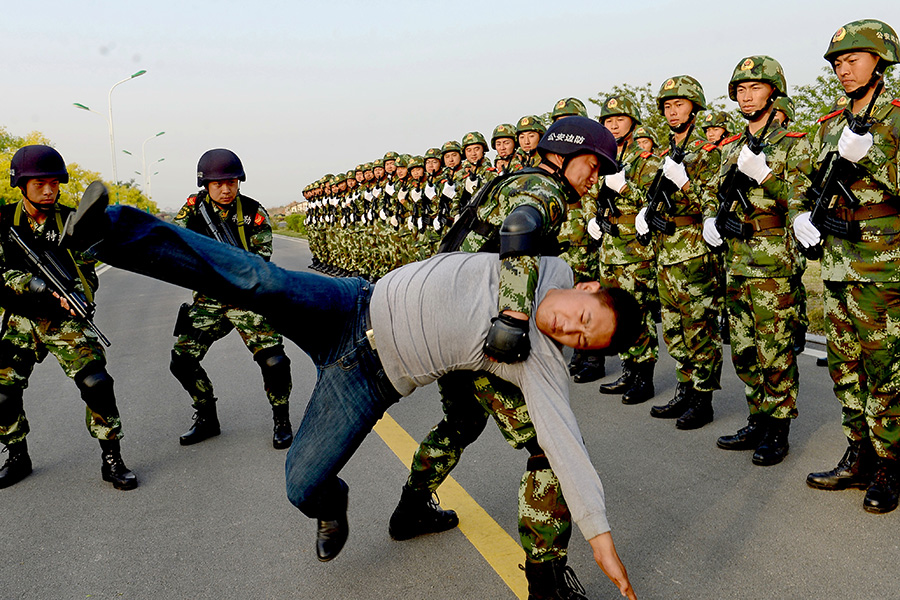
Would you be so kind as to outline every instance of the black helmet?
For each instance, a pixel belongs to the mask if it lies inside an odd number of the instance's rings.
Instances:
[[[233,152],[226,149],[213,149],[207,151],[200,157],[197,168],[197,187],[204,187],[206,183],[213,181],[219,181],[231,179],[246,180],[246,176],[240,158]]]
[[[57,178],[61,184],[70,181],[64,160],[60,154],[53,148],[45,145],[29,145],[19,149],[12,158],[10,164],[10,185],[13,189],[24,184],[27,180],[37,178]]]
[[[537,149],[543,158],[546,153],[554,153],[569,159],[581,154],[588,153],[597,155],[600,161],[600,174],[612,174],[618,170],[616,153],[617,145],[613,134],[598,122],[592,119],[576,115],[555,121],[547,130],[538,144]]]

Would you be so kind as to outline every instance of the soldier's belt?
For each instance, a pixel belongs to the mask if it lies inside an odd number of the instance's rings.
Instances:
[[[834,216],[844,221],[860,221],[889,216],[897,215],[900,211],[894,204],[886,202],[882,203],[862,206],[855,209],[844,207],[836,207]]]
[[[620,224],[634,225],[636,217],[636,214],[629,215],[623,215],[616,217],[610,217],[606,220],[611,224],[621,225]]]
[[[755,218],[747,222],[751,227],[754,233],[757,233],[771,229],[780,228],[784,228],[786,224],[785,217],[780,215],[772,215]]]
[[[682,227],[690,225],[694,225],[702,223],[703,215],[699,214],[692,215],[686,215],[674,217],[669,220],[677,227]]]

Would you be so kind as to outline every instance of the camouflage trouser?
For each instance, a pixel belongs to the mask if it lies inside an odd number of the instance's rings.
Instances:
[[[505,439],[515,448],[536,447],[536,434],[521,391],[514,385],[486,372],[457,371],[440,378],[439,383],[445,417],[425,438],[413,458],[408,484],[411,488],[436,490],[457,463],[464,448],[478,437],[486,423],[488,414],[493,417]],[[531,460],[519,486],[518,515],[520,540],[530,562],[541,562],[565,556],[571,533],[571,515],[565,502],[558,479],[542,456]]]
[[[761,414],[779,418],[797,418],[796,402],[799,385],[799,373],[793,349],[793,328],[796,322],[796,288],[792,287],[791,278],[752,278],[729,275],[727,279],[726,303],[730,320],[732,361],[737,375],[745,383],[745,392],[751,415]]]
[[[283,338],[261,315],[221,303],[204,296],[196,294],[188,313],[189,323],[193,331],[179,335],[173,349],[173,357],[192,359],[198,363],[195,372],[196,379],[188,383],[181,381],[182,385],[192,398],[194,408],[199,408],[209,402],[215,402],[212,383],[204,369],[198,365],[213,343],[236,329],[245,344],[255,358],[259,352],[270,349],[283,351]],[[266,393],[272,407],[288,404],[291,388],[291,382],[289,377],[278,385],[272,385],[264,379]]]
[[[631,293],[645,312],[643,326],[633,346],[619,356],[624,361],[631,361],[637,363],[655,363],[658,359],[658,337],[656,327],[650,307],[651,303],[656,299],[656,270],[655,261],[648,260],[629,264],[616,265],[608,264],[600,264],[600,271],[601,277],[606,285],[620,288]]]
[[[842,406],[843,426],[846,436],[853,441],[870,439],[879,456],[896,460],[900,459],[900,350],[900,283],[836,282],[824,281],[824,305],[828,346],[829,370],[834,383],[834,392]]]
[[[695,390],[706,392],[720,389],[720,379],[722,364],[722,344],[718,324],[722,303],[722,297],[718,279],[716,259],[710,253],[672,265],[658,265],[658,287],[662,317],[663,335],[669,354],[678,362],[677,380],[682,383],[692,383]]]
[[[36,363],[42,362],[48,353],[53,353],[67,376],[74,379],[80,374],[104,370],[106,363],[104,351],[96,335],[85,326],[73,319],[60,322],[43,319],[33,319],[7,314],[8,319],[0,344],[0,391],[8,398],[17,399],[0,403],[0,443],[6,445],[24,440],[30,429],[21,401],[21,396]],[[100,402],[94,402],[96,407],[102,407],[98,412],[86,404],[86,425],[91,435],[99,440],[122,439],[121,422],[112,387],[103,390]],[[88,400],[82,391],[82,399]]]

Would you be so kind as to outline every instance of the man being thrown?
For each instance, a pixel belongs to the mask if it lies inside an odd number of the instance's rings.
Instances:
[[[495,254],[445,254],[392,271],[375,286],[360,278],[331,279],[308,273],[290,272],[234,248],[165,223],[129,207],[111,206],[103,218],[104,190],[99,182],[88,190],[76,216],[66,225],[68,244],[87,246],[99,239],[90,252],[113,265],[206,293],[263,314],[283,333],[309,354],[317,366],[318,380],[286,461],[287,496],[305,515],[318,520],[317,553],[321,560],[334,559],[347,539],[347,486],[337,475],[387,408],[401,397],[455,369],[488,371],[518,387],[527,405],[514,415],[497,406],[495,417],[503,427],[505,417],[523,417],[518,433],[531,440],[539,436],[546,461],[560,480],[571,515],[591,545],[596,561],[625,597],[635,598],[626,571],[617,555],[606,518],[603,488],[586,450],[568,401],[568,376],[560,345],[617,351],[631,344],[634,333],[628,324],[639,322],[638,307],[629,294],[587,283],[572,290],[572,272],[560,259],[542,258],[532,317],[531,352],[526,360],[512,364],[490,361],[481,349],[496,311],[501,266]],[[567,586],[565,560],[527,564],[531,596],[542,599]],[[91,224],[104,222],[102,234]]]

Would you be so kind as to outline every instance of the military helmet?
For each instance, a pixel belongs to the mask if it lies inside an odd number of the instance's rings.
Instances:
[[[441,154],[441,148],[429,148],[424,155],[424,159],[436,159],[440,160],[442,155]]]
[[[204,187],[208,182],[235,179],[245,181],[246,177],[242,163],[238,156],[230,150],[221,148],[206,151],[199,159],[197,169],[197,187]]]
[[[332,185],[336,185],[340,183],[341,182],[346,181],[346,175],[344,172],[340,172],[335,175],[332,176],[331,186]]]
[[[382,159],[377,159],[372,163],[373,165],[373,169],[376,168],[384,168],[384,160]]]
[[[795,117],[795,108],[793,100],[788,96],[780,96],[773,102],[773,109],[783,112],[786,116],[788,121],[793,121]]]
[[[495,144],[497,139],[506,138],[510,138],[516,141],[516,128],[510,124],[500,124],[494,128],[491,140],[491,147],[495,149]]]
[[[467,146],[478,144],[483,146],[485,152],[487,152],[489,149],[486,142],[484,137],[481,133],[476,131],[473,131],[468,133],[462,138],[461,145],[464,151]]]
[[[609,174],[614,173],[618,170],[616,141],[612,133],[595,120],[586,117],[575,116],[553,122],[538,144],[537,149],[542,157],[549,153],[553,153],[566,157],[573,157],[580,154],[589,153],[596,155],[600,161],[600,174]]]
[[[728,85],[728,93],[731,100],[736,101],[736,88],[739,83],[749,81],[759,81],[770,84],[774,89],[777,95],[787,95],[787,84],[783,69],[779,62],[771,57],[763,55],[757,55],[744,58],[736,66]]]
[[[355,175],[357,171],[357,169],[351,169],[347,171],[346,176],[347,179],[354,179],[355,181]]]
[[[834,66],[835,59],[842,54],[855,51],[866,51],[876,55],[888,65],[900,62],[900,54],[898,38],[895,30],[882,21],[871,19],[865,19],[852,22],[838,29],[832,38],[824,58]]]
[[[424,168],[424,157],[417,155],[409,158],[408,167],[411,169],[415,167],[420,167]]]
[[[584,103],[580,100],[573,97],[561,99],[555,104],[550,117],[555,120],[561,117],[570,116],[578,116],[589,117]]]
[[[519,119],[516,126],[516,135],[524,132],[533,131],[542,135],[546,132],[546,128],[540,118],[540,117],[533,115],[526,115]]]
[[[10,187],[15,188],[24,185],[27,180],[36,178],[49,179],[56,179],[63,184],[69,182],[69,175],[63,158],[54,148],[44,145],[28,145],[18,149],[12,158],[10,164]]]
[[[398,153],[393,151],[389,151],[384,154],[383,161],[386,162],[392,160],[396,161],[399,157]]]
[[[708,128],[715,127],[719,127],[724,128],[727,132],[729,121],[728,114],[723,111],[716,111],[714,112],[709,112],[703,117],[701,126],[704,131]]]
[[[441,148],[441,155],[442,155],[448,152],[455,152],[462,153],[462,149],[461,145],[457,142],[451,140],[443,144]]]
[[[411,158],[409,154],[403,154],[399,155],[395,161],[395,166],[399,168],[402,167],[409,167],[410,158]]]
[[[653,142],[654,146],[660,146],[655,135],[649,127],[641,126],[636,128],[633,135],[633,139],[636,140],[642,138],[649,138]]]
[[[641,116],[640,109],[636,102],[629,96],[622,94],[609,96],[601,106],[601,110],[599,116],[601,123],[607,117],[621,115],[629,116],[637,126],[641,124]]]
[[[706,110],[706,101],[702,87],[696,79],[687,75],[680,75],[668,79],[663,83],[657,96],[657,104],[659,112],[663,114],[663,107],[665,100],[677,98],[683,98],[692,102],[695,106],[697,110]]]
[[[363,164],[363,170],[364,172],[373,170],[373,163],[371,162],[367,162]]]

